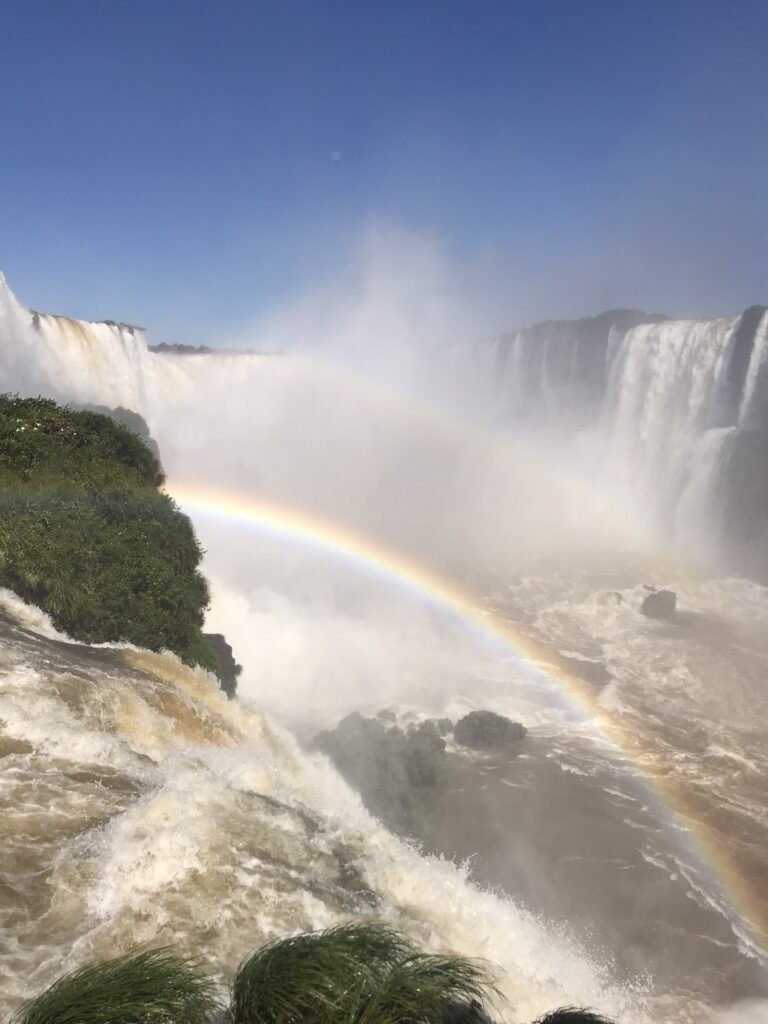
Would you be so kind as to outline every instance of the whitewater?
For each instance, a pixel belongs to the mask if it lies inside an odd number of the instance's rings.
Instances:
[[[485,957],[499,966],[507,1019],[523,1021],[565,1002],[591,1006],[624,1021],[761,1020],[768,991],[761,928],[768,919],[764,863],[768,839],[765,742],[768,593],[762,584],[701,565],[682,541],[717,535],[719,472],[735,429],[758,416],[768,334],[768,316],[758,322],[733,425],[727,425],[729,353],[737,341],[739,320],[658,322],[611,331],[606,350],[607,392],[590,424],[573,431],[567,449],[555,432],[580,367],[555,333],[534,346],[525,334],[423,360],[369,365],[338,349],[283,355],[152,352],[140,328],[29,313],[0,283],[0,389],[135,410],[158,440],[171,494],[193,482],[215,492],[270,499],[363,534],[467,587],[485,613],[514,624],[584,684],[647,754],[632,764],[548,681],[438,607],[310,545],[282,542],[257,527],[234,527],[211,509],[192,513],[214,589],[209,627],[226,633],[244,667],[237,701],[228,701],[210,678],[171,657],[117,647],[86,648],[58,635],[41,615],[5,592],[0,603],[0,743],[5,857],[0,890],[0,1010],[6,1013],[65,970],[95,956],[168,942],[202,955],[218,978],[263,939],[361,916],[386,919],[428,947]],[[323,758],[306,750],[313,733],[354,709],[374,713],[384,706],[415,719],[487,706],[525,722],[535,740],[529,758],[466,777],[474,799],[487,802],[485,833],[466,821],[459,794],[446,809],[442,848],[454,858],[425,853],[386,832]],[[648,585],[672,586],[683,610],[677,625],[649,623],[638,611]],[[739,874],[739,897],[691,843],[694,819]],[[646,779],[667,776],[689,800],[690,822],[654,799]],[[540,423],[531,425],[530,395],[539,395]]]

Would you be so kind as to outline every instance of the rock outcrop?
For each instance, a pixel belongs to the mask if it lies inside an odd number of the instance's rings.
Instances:
[[[401,834],[423,838],[431,808],[445,788],[450,774],[469,760],[457,751],[449,752],[444,737],[453,733],[456,743],[467,748],[508,756],[514,744],[526,735],[526,729],[521,724],[489,711],[472,711],[454,726],[449,718],[430,719],[404,727],[398,724],[393,711],[383,711],[374,717],[366,717],[356,712],[347,716],[333,729],[322,732],[314,739],[313,747],[328,755],[340,773],[360,794],[366,806],[392,830]]]
[[[671,620],[675,617],[676,611],[676,603],[677,599],[674,591],[662,589],[663,590],[654,590],[647,594],[643,601],[640,609],[643,614],[650,618]]]
[[[216,672],[221,688],[230,699],[235,697],[237,686],[237,680],[242,670],[242,666],[237,663],[234,657],[232,648],[227,642],[224,634],[208,633],[202,635],[212,650],[217,662]]]
[[[525,738],[527,729],[520,723],[488,710],[477,710],[469,713],[457,722],[453,731],[455,743],[476,750],[489,750],[498,749]]]
[[[441,781],[444,769],[446,744],[436,724],[430,720],[405,729],[381,717],[367,718],[355,712],[343,719],[334,729],[322,732],[315,738],[313,746],[329,756],[342,776],[358,791],[367,807],[388,826],[398,832],[408,834],[416,830],[423,816],[423,806],[433,788]]]

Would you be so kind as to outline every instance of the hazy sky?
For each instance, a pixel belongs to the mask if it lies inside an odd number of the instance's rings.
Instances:
[[[510,325],[551,315],[578,315],[610,306],[630,305],[684,315],[727,314],[768,299],[768,7],[766,0],[640,0],[429,0],[0,0],[0,267],[20,299],[32,307],[88,318],[114,317],[150,326],[154,339],[200,342],[231,338],[267,312],[346,268],[371,220],[433,235],[473,282],[483,279],[495,319]]]

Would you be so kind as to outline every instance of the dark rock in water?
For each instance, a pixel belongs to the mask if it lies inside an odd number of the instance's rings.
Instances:
[[[434,721],[426,721],[421,724],[413,727],[408,731],[403,752],[403,761],[408,781],[411,786],[422,787],[435,786],[439,782],[443,765],[443,757],[446,745]]]
[[[451,1002],[444,1009],[440,1018],[441,1024],[492,1024],[492,1020],[482,1006],[475,1000],[468,1002]]]
[[[676,593],[670,590],[655,590],[648,594],[644,599],[641,606],[641,612],[648,617],[669,620],[674,618],[676,611]]]
[[[313,746],[329,756],[341,774],[360,794],[366,806],[388,826],[399,832],[411,833],[423,814],[423,806],[429,794],[442,778],[444,769],[445,743],[434,723],[428,721],[413,727],[406,733],[396,725],[390,725],[380,717],[366,718],[356,712],[347,716],[333,729],[322,732],[314,739]]]
[[[472,749],[481,750],[495,749],[524,738],[528,731],[522,724],[490,711],[479,710],[471,712],[458,721],[454,729],[454,738],[457,743]]]
[[[227,642],[224,635],[204,633],[204,638],[215,655],[217,662],[216,674],[222,689],[230,699],[235,696],[237,685],[237,679],[243,667],[235,661],[232,648]]]

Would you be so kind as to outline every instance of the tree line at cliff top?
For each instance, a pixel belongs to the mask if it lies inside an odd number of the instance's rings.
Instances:
[[[209,603],[208,583],[198,569],[203,554],[189,520],[161,488],[165,477],[157,455],[129,428],[102,413],[63,407],[48,399],[0,395],[0,585],[47,613],[57,629],[84,643],[125,641],[153,651],[170,650],[186,663],[217,671],[218,659],[202,632],[204,613]]]

